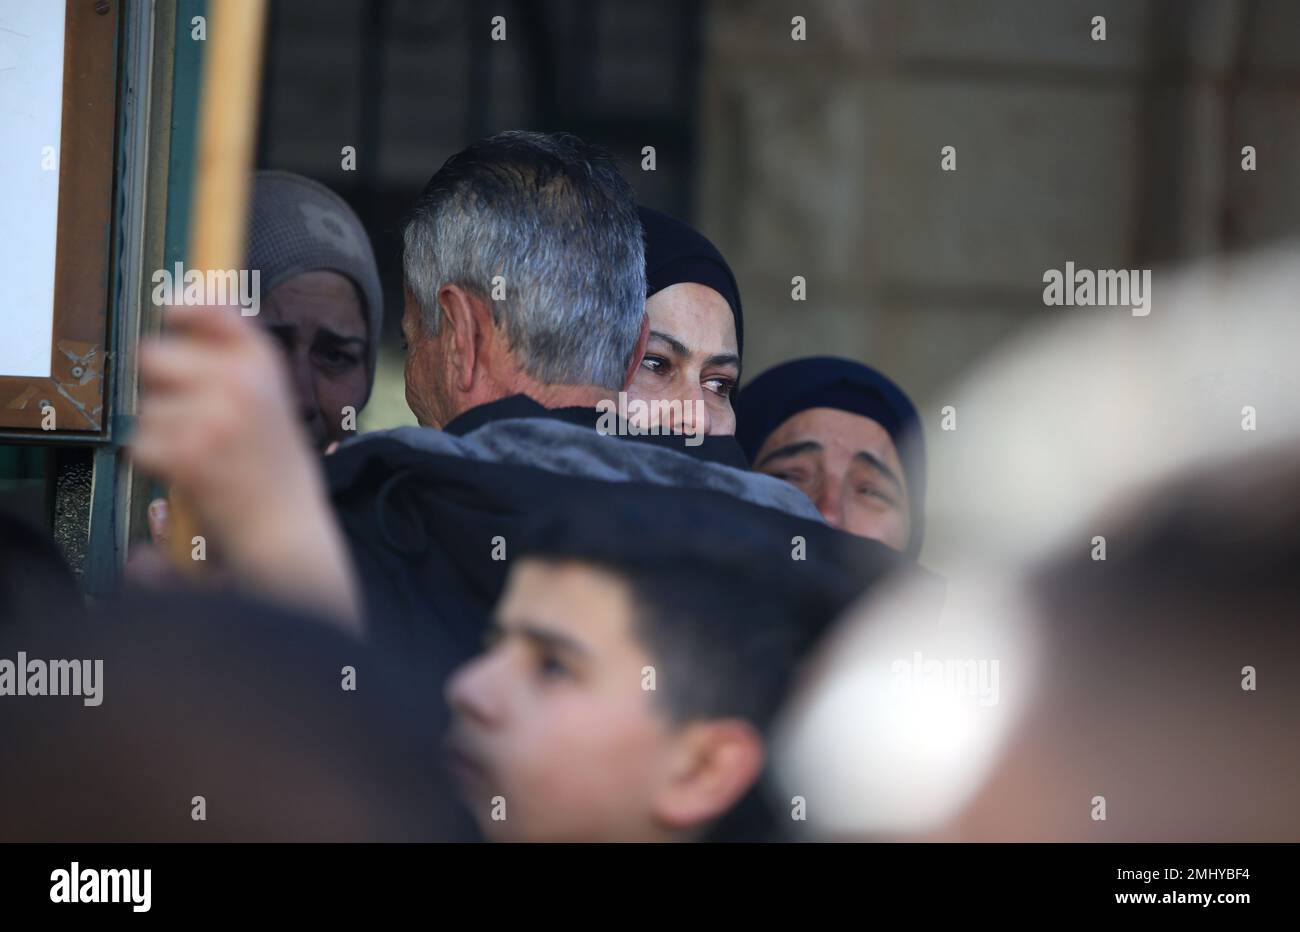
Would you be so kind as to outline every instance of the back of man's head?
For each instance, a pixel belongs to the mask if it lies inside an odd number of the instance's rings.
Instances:
[[[404,274],[406,287],[420,306],[424,327],[433,335],[440,325],[439,290],[448,284],[457,285],[487,301],[518,365],[530,377],[543,385],[586,385],[621,390],[639,336],[645,303],[644,244],[633,192],[608,154],[573,135],[510,131],[481,140],[452,156],[429,181],[416,203],[404,230]]]

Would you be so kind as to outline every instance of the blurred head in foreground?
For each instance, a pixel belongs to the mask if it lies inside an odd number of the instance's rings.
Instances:
[[[1112,545],[1104,562],[1080,546],[1011,578],[955,578],[940,620],[905,587],[859,611],[828,647],[813,685],[793,706],[780,747],[787,790],[808,795],[816,834],[854,838],[985,841],[1300,841],[1300,800],[1294,789],[1300,754],[1294,727],[1300,708],[1300,575],[1300,449],[1292,447],[1182,476],[1097,517]],[[867,715],[848,707],[849,697],[872,697]]]
[[[1117,507],[1105,525],[1116,543],[1104,563],[1072,556],[1051,560],[1029,577],[1027,594],[1041,622],[1042,686],[985,785],[948,829],[956,837],[1107,841],[1300,841],[1300,801],[1295,780],[1300,754],[1295,738],[1300,706],[1300,532],[1300,450],[1292,446],[1186,475],[1153,492],[1149,503]]]
[[[1300,413],[1293,353],[1300,331],[1294,305],[1300,274],[1294,242],[1253,255],[1207,261],[1183,272],[1158,272],[1149,317],[1086,308],[997,351],[978,370],[943,392],[962,418],[933,464],[927,507],[927,560],[950,580],[942,606],[909,585],[875,593],[840,625],[780,726],[777,747],[787,791],[808,795],[809,832],[819,837],[998,840],[1223,841],[1300,840],[1294,724],[1300,701],[1300,637],[1294,622],[1300,603]]]
[[[39,615],[56,618],[77,619],[85,613],[76,580],[57,546],[47,534],[34,528],[15,516],[0,511],[0,625]]]
[[[737,401],[737,438],[755,470],[784,480],[805,491],[831,526],[880,541],[900,551],[919,553],[924,526],[925,456],[919,420],[914,406],[898,386],[876,370],[851,360],[828,357],[814,357],[787,362],[766,371],[744,388]]]
[[[134,594],[98,609],[88,621],[35,610],[0,627],[0,745],[24,766],[0,768],[0,842],[260,842],[449,840],[466,836],[437,762],[438,708],[399,657],[362,645],[319,620],[230,597],[191,591]],[[72,670],[58,679],[74,691],[54,689],[60,666]],[[22,696],[12,689],[17,676],[25,680]]]
[[[470,809],[489,839],[520,841],[671,841],[718,837],[720,821],[751,796],[765,768],[766,729],[808,644],[851,595],[822,563],[790,560],[790,540],[753,517],[764,509],[731,508],[713,496],[685,497],[647,493],[617,496],[544,523],[521,548],[495,615],[495,635],[487,652],[461,669],[447,688],[455,722],[448,745]],[[751,823],[725,831],[761,832]]]

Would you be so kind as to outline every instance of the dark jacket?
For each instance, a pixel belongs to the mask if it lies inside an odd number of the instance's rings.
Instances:
[[[442,431],[411,427],[369,434],[347,443],[326,460],[330,491],[362,582],[372,636],[408,655],[424,676],[439,684],[448,672],[481,649],[489,613],[503,586],[511,557],[510,542],[542,508],[581,507],[615,482],[631,496],[647,488],[671,487],[693,495],[724,496],[762,520],[785,523],[791,538],[800,534],[814,554],[831,554],[864,587],[899,561],[896,555],[881,545],[829,529],[804,494],[784,482],[743,469],[744,458],[732,437],[705,437],[698,447],[685,446],[683,436],[605,436],[596,431],[598,412],[587,408],[547,409],[525,396],[515,396],[468,411]]]

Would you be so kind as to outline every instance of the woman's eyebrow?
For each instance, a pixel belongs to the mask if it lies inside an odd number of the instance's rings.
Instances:
[[[905,491],[903,482],[885,462],[866,450],[860,450],[854,454],[854,459],[870,466],[890,480],[900,494]]]
[[[661,331],[651,330],[649,335],[666,343],[671,351],[677,355],[689,358],[692,354],[690,348],[674,337]],[[739,368],[740,358],[736,353],[720,353],[709,356],[705,362],[706,365],[733,365]]]
[[[661,331],[651,330],[649,333],[650,337],[659,339],[668,345],[671,350],[678,355],[683,356],[689,356],[690,352],[687,346],[672,336]]]
[[[789,457],[808,452],[822,451],[822,445],[815,440],[806,440],[789,444],[772,451],[753,465],[755,469],[775,459]]]
[[[358,344],[364,346],[367,342],[364,337],[352,336],[345,336],[327,328],[322,327],[317,329],[317,337],[326,339],[332,342],[342,344]]]

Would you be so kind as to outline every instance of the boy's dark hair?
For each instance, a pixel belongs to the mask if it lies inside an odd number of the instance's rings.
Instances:
[[[857,543],[816,534],[830,529],[713,493],[690,490],[623,486],[615,493],[584,499],[537,523],[514,555],[551,562],[576,560],[606,569],[627,581],[636,607],[636,633],[654,659],[656,692],[674,721],[739,716],[765,733],[785,697],[793,676],[818,636],[863,587],[843,553],[831,553],[831,544]],[[806,558],[796,558],[794,535],[810,534]]]
[[[791,589],[781,593],[756,592],[752,578],[728,560],[694,565],[686,556],[649,566],[605,558],[603,564],[626,580],[637,604],[635,633],[654,659],[657,692],[674,722],[735,717],[748,721],[765,732],[781,705],[798,664],[810,647],[814,632],[822,628],[836,610],[820,592]],[[601,557],[595,553],[588,559],[600,565]]]

